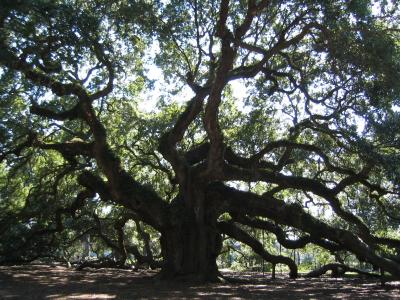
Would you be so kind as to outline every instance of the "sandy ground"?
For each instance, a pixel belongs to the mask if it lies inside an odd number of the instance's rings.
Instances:
[[[295,280],[290,280],[286,278],[271,280],[269,275],[264,276],[259,273],[229,273],[231,277],[252,279],[250,283],[234,284],[211,284],[203,285],[184,283],[161,282],[153,279],[155,272],[105,269],[96,270],[78,271],[60,266],[29,265],[31,266],[22,266],[0,267],[0,299],[270,299],[392,299],[400,299],[400,282],[390,282],[383,288],[377,281],[348,278],[344,279],[323,278],[313,279],[300,278]]]

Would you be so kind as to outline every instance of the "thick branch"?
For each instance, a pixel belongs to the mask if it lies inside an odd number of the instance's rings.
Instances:
[[[79,105],[74,106],[72,109],[67,110],[59,112],[56,112],[50,109],[49,109],[33,104],[30,109],[30,113],[37,115],[47,118],[61,121],[77,119],[79,118]]]
[[[234,167],[235,166],[225,165],[224,174],[225,172],[224,180],[243,180],[248,182],[257,181],[263,181],[276,184],[285,188],[291,188],[305,191],[309,191],[325,199],[330,205],[336,214],[348,222],[357,226],[358,233],[363,240],[367,243],[382,243],[393,247],[393,246],[397,247],[400,243],[394,243],[391,240],[388,244],[386,240],[372,236],[369,229],[359,217],[343,209],[339,200],[336,196],[336,190],[328,188],[317,180],[303,177],[284,175],[266,170],[252,170]],[[354,176],[360,180],[364,179],[364,177],[356,175]]]
[[[159,142],[159,150],[166,160],[170,162],[173,167],[176,174],[181,181],[186,174],[186,164],[183,158],[176,148],[177,147],[177,143],[181,141],[187,129],[194,119],[198,116],[202,109],[204,100],[207,94],[207,90],[204,89],[196,94],[196,96],[191,99],[186,108],[180,115],[173,128],[162,135]]]
[[[379,278],[380,276],[379,274],[375,274],[363,271],[356,268],[353,268],[343,264],[335,263],[332,263],[324,265],[322,267],[312,271],[306,274],[305,277],[311,278],[316,277],[323,276],[326,272],[331,271],[332,273],[332,277],[336,277],[344,275],[347,272],[354,272],[364,276]]]
[[[276,224],[268,221],[239,215],[233,215],[232,220],[238,223],[249,226],[255,228],[266,230],[274,234],[281,245],[288,249],[295,249],[302,248],[308,244],[311,243],[318,245],[332,252],[343,250],[343,248],[337,244],[320,238],[319,236],[315,237],[308,235],[303,236],[295,240],[287,239],[284,230]]]
[[[383,268],[395,276],[400,278],[400,266],[395,262],[377,255],[372,248],[363,242],[355,235],[349,231],[332,227],[323,222],[318,220],[303,210],[302,207],[296,204],[286,204],[285,202],[272,197],[264,197],[249,192],[239,191],[221,184],[215,183],[209,187],[209,191],[208,196],[215,201],[220,200],[226,211],[235,214],[246,214],[250,216],[261,216],[266,217],[280,224],[291,226],[308,233],[312,236],[314,236],[330,240],[341,246],[345,249],[355,254],[359,260],[366,261]]]
[[[223,222],[219,222],[217,225],[219,231],[229,236],[234,239],[243,243],[251,247],[253,251],[259,255],[264,259],[269,262],[275,265],[278,264],[284,264],[288,266],[290,270],[290,278],[296,278],[298,274],[297,270],[297,266],[294,261],[290,258],[284,256],[278,255],[280,256],[269,254],[271,253],[267,252],[259,241],[251,236],[246,232],[233,224],[234,223]]]

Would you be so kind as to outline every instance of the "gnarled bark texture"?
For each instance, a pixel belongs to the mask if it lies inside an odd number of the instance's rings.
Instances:
[[[164,260],[164,264],[162,268],[162,276],[166,278],[171,278],[175,277],[186,278],[202,281],[216,281],[219,275],[216,263],[216,259],[221,249],[221,238],[216,226],[216,222],[217,218],[215,210],[205,202],[204,192],[194,185],[188,186],[183,196],[178,196],[171,205],[169,211],[170,216],[169,221],[161,230],[161,241],[162,253]]]

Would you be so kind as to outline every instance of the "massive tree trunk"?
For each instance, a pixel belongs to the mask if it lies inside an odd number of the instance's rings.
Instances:
[[[218,277],[218,271],[216,263],[217,249],[220,242],[215,230],[207,226],[200,226],[194,222],[185,220],[180,224],[170,228],[163,233],[161,239],[161,244],[164,260],[164,264],[162,270],[162,275],[164,278],[183,277],[191,278],[195,280],[204,281],[215,281]]]
[[[219,272],[216,263],[216,259],[221,249],[222,241],[219,233],[216,227],[216,222],[217,218],[214,209],[205,204],[205,199],[203,191],[192,184],[186,191],[184,196],[178,196],[171,205],[170,214],[170,223],[162,229],[161,244],[164,263],[161,274],[163,278],[174,278],[179,277],[190,280],[207,281],[217,281]]]

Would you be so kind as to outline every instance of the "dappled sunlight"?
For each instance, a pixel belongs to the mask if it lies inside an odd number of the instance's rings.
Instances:
[[[69,293],[68,298],[77,299],[114,299],[118,296],[114,295],[106,294],[97,294],[77,293],[73,293],[75,294],[70,294]],[[46,296],[46,299],[64,299],[65,297],[65,295],[57,294],[53,294],[55,295],[50,295]]]
[[[288,279],[287,274],[279,274],[275,280],[271,280],[271,274],[254,272],[223,272],[226,277],[243,280],[241,284],[226,283],[201,284],[195,283],[161,281],[154,279],[155,272],[144,270],[139,271],[108,269],[77,271],[59,266],[30,265],[22,266],[0,267],[0,299],[136,299],[140,298],[163,299],[205,299],[209,298],[230,299],[357,299],[395,299],[400,297],[400,281],[388,282],[385,286],[381,286],[378,280],[364,280],[356,277],[336,278],[325,277],[317,278],[299,278],[295,280]]]

